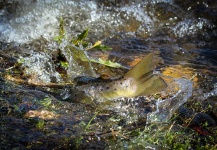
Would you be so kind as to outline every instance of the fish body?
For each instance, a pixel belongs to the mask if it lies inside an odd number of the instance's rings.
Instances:
[[[158,75],[157,74],[153,74],[153,70],[154,66],[152,61],[153,57],[153,53],[150,53],[141,60],[137,65],[132,68],[122,77],[118,79],[112,80],[90,80],[86,83],[82,83],[78,81],[76,87],[75,85],[75,89],[79,91],[83,91],[87,97],[89,97],[97,102],[101,102],[108,101],[120,98],[143,96],[147,95],[154,94],[163,90],[167,87],[167,85],[163,79]]]

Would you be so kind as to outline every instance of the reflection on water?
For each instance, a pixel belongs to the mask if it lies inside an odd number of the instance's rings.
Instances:
[[[155,71],[159,71],[164,74],[178,78],[185,77],[187,83],[182,83],[184,87],[189,88],[186,92],[191,92],[191,87],[190,78],[194,85],[193,94],[190,100],[194,102],[205,103],[203,107],[214,106],[209,110],[212,117],[217,118],[215,106],[216,106],[216,101],[217,51],[216,37],[217,33],[216,21],[217,11],[216,13],[217,2],[201,0],[196,1],[166,0],[142,1],[144,0],[133,1],[105,0],[93,0],[89,1],[69,0],[62,1],[54,0],[37,1],[33,0],[28,1],[22,0],[12,0],[8,1],[0,1],[0,77],[1,86],[0,99],[1,107],[0,111],[3,116],[1,123],[8,123],[12,122],[4,132],[10,132],[10,140],[6,139],[6,144],[11,148],[16,148],[20,146],[34,148],[55,148],[59,145],[50,145],[49,143],[58,143],[57,137],[63,141],[59,147],[69,148],[71,143],[83,143],[83,149],[88,148],[88,142],[92,142],[90,138],[94,139],[93,135],[99,138],[107,135],[106,128],[119,130],[121,119],[117,116],[111,116],[112,112],[106,110],[93,119],[93,126],[87,126],[92,117],[96,108],[88,104],[77,104],[65,101],[59,101],[61,90],[48,87],[39,87],[33,86],[25,87],[24,80],[29,77],[36,82],[50,83],[63,82],[67,75],[62,72],[55,67],[55,58],[61,47],[53,41],[53,37],[59,34],[59,18],[63,17],[67,34],[67,38],[70,39],[88,27],[91,33],[86,41],[92,41],[103,40],[103,43],[113,48],[111,51],[87,51],[88,55],[92,58],[97,58],[108,59],[123,64],[124,66],[131,67],[137,63],[142,57],[151,52],[155,54],[154,61],[157,67]],[[67,59],[71,64],[68,75],[75,77],[82,75],[93,75],[93,73],[73,62],[68,55]],[[95,71],[104,75],[108,74],[115,78],[121,76],[127,70],[118,70],[92,65],[97,68]],[[5,72],[8,72],[15,77],[22,75],[26,77],[20,80],[21,85],[16,86],[4,80]],[[19,71],[24,70],[24,75],[15,70],[20,66],[15,62],[19,59],[23,64]],[[184,92],[184,100],[180,104],[184,103],[190,94]],[[127,142],[119,141],[119,147],[122,143],[126,147],[130,147]],[[154,148],[157,146],[145,143],[144,141],[143,145],[148,145]],[[20,133],[21,137],[13,137],[16,133]],[[15,131],[14,124],[21,127]],[[126,138],[115,132],[112,132],[111,137],[115,133],[121,137]],[[49,141],[43,146],[44,139]],[[10,141],[15,142],[15,146],[12,146]],[[71,145],[72,149],[77,145]],[[101,144],[105,146],[104,140]],[[196,111],[202,111],[197,108]],[[87,134],[87,128],[90,128]],[[63,137],[67,135],[67,139]],[[41,121],[43,118],[45,122]]]

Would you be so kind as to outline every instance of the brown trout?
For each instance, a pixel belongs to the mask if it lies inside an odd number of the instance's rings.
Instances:
[[[85,95],[98,103],[112,100],[120,98],[127,98],[147,95],[154,94],[163,90],[167,87],[167,85],[163,79],[158,75],[153,73],[154,66],[152,61],[153,57],[153,53],[150,53],[141,60],[137,65],[132,68],[122,77],[118,79],[112,80],[93,80],[86,82],[87,83],[77,81],[77,83],[74,87],[72,93],[72,98],[74,98],[79,95],[79,92],[84,92]]]

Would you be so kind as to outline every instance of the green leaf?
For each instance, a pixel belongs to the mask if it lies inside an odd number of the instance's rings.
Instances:
[[[59,29],[59,35],[54,37],[54,40],[60,44],[61,42],[62,44],[62,40],[65,39],[65,33],[64,26],[64,22],[61,16],[60,20]]]
[[[85,62],[88,61],[89,61],[89,59],[84,51],[79,49],[75,47],[71,47],[73,46],[69,47],[73,54],[74,59],[77,61],[79,60],[77,59],[79,59]]]
[[[89,50],[93,48],[104,50],[112,50],[112,48],[101,44],[103,42],[101,41],[96,41],[98,42],[94,42],[96,43],[91,47],[85,50]]]
[[[64,23],[62,16],[60,19],[60,23],[59,27],[60,29],[59,30],[59,34],[61,37],[65,37]]]
[[[82,41],[88,34],[88,29],[84,30],[81,34],[79,34],[77,39],[75,40],[73,40],[73,42],[76,46],[79,42],[83,42]]]
[[[89,48],[85,50],[88,50],[101,45],[102,42],[101,41],[97,41],[96,43],[95,41],[95,44]]]
[[[94,47],[95,48],[103,50],[112,50],[112,48],[101,44]]]
[[[47,107],[51,104],[52,100],[50,97],[46,97],[48,98],[45,98],[41,100],[40,101],[39,103],[46,107]]]
[[[100,60],[90,59],[91,62],[100,63],[98,64],[103,64],[103,65],[115,68],[125,68],[125,67],[118,63],[112,62],[109,60],[107,60],[105,61],[100,58],[98,59]]]
[[[69,65],[68,62],[60,61],[61,66],[66,69],[70,66]]]
[[[89,45],[88,42],[82,41],[82,45],[84,49]],[[76,46],[78,47],[77,44]]]
[[[94,116],[93,116],[85,127],[84,130],[86,131],[89,127],[92,121],[98,114],[98,112],[95,112]]]
[[[60,44],[64,38],[65,37],[59,35],[54,37],[54,41],[58,42],[58,44]]]

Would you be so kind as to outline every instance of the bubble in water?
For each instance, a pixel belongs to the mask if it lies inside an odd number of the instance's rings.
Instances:
[[[51,82],[61,82],[62,80],[62,79],[59,73],[55,71],[55,69],[54,65],[52,61],[52,59],[48,54],[44,53],[33,53],[28,57],[23,58],[24,61],[23,62],[22,66],[25,67],[25,72],[27,75],[31,75],[32,77],[36,79],[36,82],[50,83]],[[39,79],[37,82],[37,78]]]

